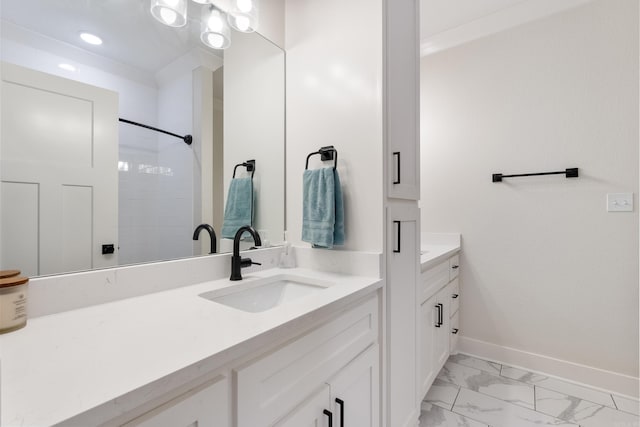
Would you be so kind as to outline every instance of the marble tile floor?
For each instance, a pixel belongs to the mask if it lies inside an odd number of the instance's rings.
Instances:
[[[421,405],[420,427],[538,427],[547,425],[565,427],[640,427],[640,403],[635,400],[538,374],[465,355],[460,354],[451,356],[437,377]]]

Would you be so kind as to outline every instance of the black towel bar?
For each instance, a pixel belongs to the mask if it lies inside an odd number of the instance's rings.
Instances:
[[[167,131],[147,125],[121,118],[120,117],[118,121],[152,130],[172,136],[182,139],[187,145],[191,145],[193,139],[191,135],[187,135],[183,136]]]
[[[559,174],[565,174],[567,178],[574,178],[579,176],[578,168],[568,168],[564,171],[546,172],[534,173],[520,174],[504,175],[499,173],[492,175],[492,182],[502,182],[503,178],[521,177],[530,176],[552,175]]]
[[[306,159],[305,170],[309,169],[308,168],[309,159],[311,156],[319,154],[321,157],[321,161],[325,161],[334,160],[334,171],[337,167],[337,163],[338,153],[334,146],[324,146],[326,147],[321,147],[318,151],[310,153]]]
[[[247,160],[246,162],[240,163],[235,165],[233,172],[233,178],[235,178],[236,173],[236,169],[241,166],[246,168],[246,172],[251,172],[251,179],[253,179],[255,171],[255,165],[256,161],[254,160]]]

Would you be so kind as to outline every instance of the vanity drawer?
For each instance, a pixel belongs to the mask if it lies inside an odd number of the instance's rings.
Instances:
[[[459,255],[456,254],[450,258],[449,259],[449,266],[450,270],[449,275],[449,280],[453,280],[454,278],[458,277],[459,271]]]
[[[435,294],[435,293],[449,282],[450,270],[450,264],[449,260],[447,260],[425,271],[421,275],[421,283],[419,295],[420,297],[420,303],[422,303]]]
[[[253,361],[235,371],[237,390],[237,401],[236,414],[238,427],[257,427],[270,425],[289,412],[298,404],[313,393],[323,383],[345,366],[372,343],[378,340],[378,298],[374,296],[351,310],[282,347],[276,349],[262,358]]]
[[[450,285],[451,292],[450,297],[451,297],[450,306],[450,315],[451,317],[458,312],[459,306],[460,297],[459,290],[459,279],[456,277]]]

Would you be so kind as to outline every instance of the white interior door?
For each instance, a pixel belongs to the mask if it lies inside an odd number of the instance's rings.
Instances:
[[[10,64],[2,63],[1,112],[1,205],[2,217],[0,233],[2,249],[0,255],[0,269],[21,269],[24,275],[32,276],[90,269],[117,265],[118,187],[117,165],[118,147],[118,95],[114,92]],[[102,255],[102,244],[114,244],[117,253]]]

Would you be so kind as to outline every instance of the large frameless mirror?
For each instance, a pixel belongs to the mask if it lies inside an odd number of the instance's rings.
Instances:
[[[233,178],[251,180],[251,210],[238,215],[253,223],[267,245],[282,242],[284,229],[284,83],[285,51],[257,32],[230,31],[230,44],[224,51],[210,48],[220,40],[203,30],[203,17],[215,7],[186,0],[186,24],[178,29],[163,24],[153,17],[149,0],[95,2],[76,0],[6,0],[1,7],[2,104],[1,109],[1,224],[0,269],[20,269],[28,277],[187,257],[231,250],[229,227],[222,233],[229,187]],[[210,224],[217,235],[214,246],[205,230],[194,241],[194,230],[202,223]],[[80,38],[85,32],[100,37],[102,44],[91,44]],[[192,135],[192,144],[185,144],[184,135]]]

